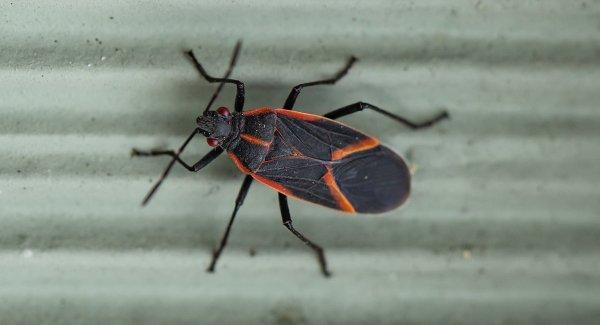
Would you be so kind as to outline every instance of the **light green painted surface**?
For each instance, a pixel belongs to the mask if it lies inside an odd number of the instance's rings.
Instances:
[[[437,324],[600,323],[600,1],[442,1],[386,2],[299,2],[295,1],[211,2],[173,1],[161,6],[147,2],[83,2],[17,1],[0,5],[0,323],[240,323],[432,323]],[[416,168],[413,195],[405,207],[382,216],[351,216],[293,201],[291,207],[297,227],[326,248],[334,278],[323,280],[309,251],[281,226],[275,193],[254,184],[232,233],[231,244],[214,275],[204,273],[211,249],[227,222],[242,176],[224,156],[197,176],[177,168],[148,207],[141,209],[138,203],[166,164],[166,159],[131,159],[129,148],[176,147],[189,132],[214,87],[201,80],[181,52],[192,47],[211,73],[222,74],[236,39],[244,39],[243,53],[233,75],[247,83],[247,107],[281,105],[292,85],[330,75],[353,53],[362,60],[339,85],[304,90],[297,107],[318,114],[362,99],[416,120],[448,108],[453,118],[431,130],[412,132],[367,111],[343,121],[380,137],[381,141],[405,155]],[[184,156],[190,162],[208,149],[202,140]],[[217,104],[232,105],[233,90],[227,88]]]

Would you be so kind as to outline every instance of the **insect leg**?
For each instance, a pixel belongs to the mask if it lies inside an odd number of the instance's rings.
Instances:
[[[168,175],[176,160],[184,164],[179,158],[177,153],[175,151],[175,157],[178,159],[173,159],[165,169],[158,180],[146,195],[143,200],[142,203],[143,206],[147,204],[154,194],[158,189],[164,180]],[[198,171],[207,165],[220,155],[224,150],[218,147],[212,150],[203,157],[190,168],[190,166],[186,164],[185,165],[188,170],[197,172]]]
[[[179,158],[179,156],[195,135],[199,134],[197,128],[176,151],[153,151],[141,151],[134,148],[132,151],[132,156],[145,156],[168,155],[174,157],[167,166],[157,181],[143,199],[142,204],[143,206],[147,204],[169,173],[176,162],[179,162],[189,170],[194,171],[198,171],[219,156],[224,151],[219,147],[215,148],[203,157],[196,163],[192,166],[188,165]]]
[[[183,167],[192,172],[196,172],[200,170],[217,157],[223,152],[223,148],[217,147],[212,150],[193,165],[191,166],[184,162],[174,150],[157,150],[143,151],[133,148],[131,154],[133,156],[160,156],[164,155],[171,156],[176,162],[180,163]]]
[[[352,55],[348,60],[346,64],[334,77],[327,79],[306,83],[300,84],[296,86],[292,89],[285,102],[283,108],[288,109],[293,109],[296,100],[301,91],[305,87],[319,85],[330,84],[334,84],[339,80],[346,75],[349,70],[358,59]]]
[[[252,183],[253,179],[250,175],[246,175],[237,197],[235,201],[235,206],[226,229],[222,236],[219,246],[213,250],[211,263],[207,269],[208,272],[214,272],[217,261],[220,256],[222,251],[226,245],[229,235],[231,228],[237,213],[243,202],[247,194]]]
[[[323,249],[318,245],[314,243],[308,239],[301,233],[296,230],[293,226],[288,204],[287,198],[284,194],[278,193],[280,209],[282,217],[283,225],[313,250],[317,255],[318,261],[323,275],[327,277],[331,275],[327,267],[327,264]]]
[[[418,129],[430,127],[444,119],[449,118],[449,114],[445,110],[428,120],[419,123],[413,122],[407,119],[387,111],[375,106],[368,103],[358,102],[353,104],[337,109],[328,113],[323,116],[327,118],[335,119],[361,111],[365,109],[370,109],[374,111],[384,115],[401,123],[412,129]]]
[[[230,76],[233,70],[233,69],[237,62],[241,47],[241,41],[238,41],[235,46],[233,52],[228,69],[222,78],[226,79]],[[206,106],[204,110],[204,114],[208,111],[218,96],[224,85],[223,81],[218,86],[216,90],[214,92],[211,98]]]
[[[186,53],[190,59],[191,59],[199,73],[210,83],[218,82],[225,83],[230,83],[235,84],[237,89],[236,93],[235,104],[235,111],[240,113],[243,109],[245,93],[244,83],[240,81],[235,79],[223,78],[216,78],[208,74],[201,64],[196,58],[193,52],[190,50],[186,52]],[[237,42],[235,50],[230,65],[230,70],[232,69],[236,62],[241,42]],[[228,72],[226,75],[230,74]]]

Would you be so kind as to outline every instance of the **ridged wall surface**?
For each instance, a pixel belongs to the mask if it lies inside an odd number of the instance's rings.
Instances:
[[[74,2],[20,1],[0,3],[0,324],[274,323],[282,324],[357,323],[426,323],[439,324],[600,323],[600,1],[535,1],[437,0],[415,1],[176,1],[161,4],[143,1]],[[305,89],[296,104],[300,110],[319,114],[361,100],[418,121],[447,108],[452,118],[431,129],[413,132],[372,112],[361,112],[343,121],[372,135],[407,158],[414,172],[412,197],[402,208],[380,216],[351,216],[293,200],[290,206],[297,228],[325,247],[334,276],[324,280],[311,253],[281,225],[276,193],[255,183],[242,208],[216,275],[205,273],[211,251],[228,221],[242,176],[225,155],[197,175],[177,167],[148,207],[140,208],[140,201],[167,162],[167,158],[130,158],[130,148],[176,148],[190,131],[215,87],[202,80],[182,53],[192,48],[211,73],[222,74],[237,39],[245,43],[233,76],[246,82],[246,107],[281,106],[291,86],[331,75],[353,54],[362,59],[339,84]],[[191,163],[209,149],[200,138],[183,157]],[[216,105],[233,105],[233,90],[227,86]]]

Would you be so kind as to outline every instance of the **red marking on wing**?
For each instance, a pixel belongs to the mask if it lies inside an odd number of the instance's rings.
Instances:
[[[302,120],[307,121],[318,121],[324,119],[322,116],[320,116],[312,114],[290,110],[284,109],[274,109],[274,110],[276,114],[285,116]]]
[[[272,188],[281,193],[287,196],[293,197],[297,198],[289,189],[279,183],[255,173],[251,174],[251,175],[254,179],[267,186]]]
[[[247,167],[243,165],[243,164],[240,160],[234,153],[230,152],[227,152],[228,155],[239,169],[245,174],[250,174],[251,172]]]
[[[245,116],[253,116],[265,114],[273,111],[275,110],[269,107],[262,107],[264,108],[259,108],[250,110],[248,111],[244,111],[242,114]]]
[[[370,149],[375,147],[379,145],[379,140],[370,137],[363,140],[349,145],[343,148],[335,150],[332,154],[331,159],[334,160],[338,160],[353,153]]]
[[[351,213],[355,213],[355,210],[353,206],[350,202],[341,191],[338,186],[333,175],[332,171],[330,166],[327,166],[327,171],[323,177],[324,182],[326,183],[330,190],[332,195],[339,205],[340,210]]]
[[[252,144],[266,147],[270,146],[271,142],[266,141],[247,133],[244,133],[240,134],[241,139],[248,142]]]

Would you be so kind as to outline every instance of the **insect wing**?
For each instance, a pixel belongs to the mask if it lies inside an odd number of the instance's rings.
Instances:
[[[301,199],[334,209],[341,209],[339,204],[325,180],[323,176],[327,173],[327,165],[301,157],[288,156],[277,158],[267,161],[261,165],[260,169],[251,175],[258,181],[280,192],[289,196]]]
[[[375,147],[379,144],[378,140],[368,136],[355,129],[340,123],[320,116],[299,112],[280,109],[276,109],[277,118],[276,121],[276,129],[286,143],[303,155],[310,158],[326,161],[336,160],[342,158],[345,154],[360,150],[364,150]]]
[[[403,160],[391,150],[379,144],[377,140],[340,123],[310,114],[277,110],[278,114],[275,136],[269,154],[253,176],[257,180],[284,194],[328,207],[348,212],[379,213],[391,210],[402,204],[407,197],[410,190],[410,175],[407,167]]]
[[[332,164],[334,178],[340,190],[352,205],[357,213],[381,213],[393,210],[405,202],[409,195],[410,189],[410,173],[404,161],[395,153],[387,147],[381,145],[372,149],[352,154],[344,158],[340,163]]]

